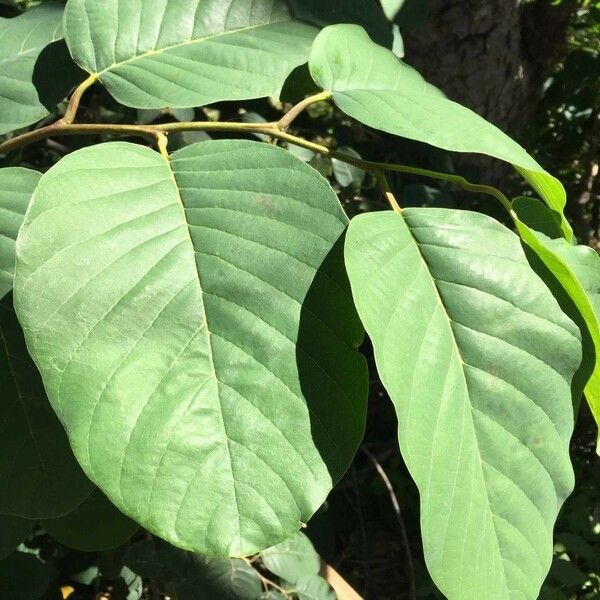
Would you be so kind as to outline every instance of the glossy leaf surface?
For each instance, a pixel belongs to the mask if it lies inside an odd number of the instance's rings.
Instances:
[[[451,600],[526,598],[536,600],[552,559],[552,530],[558,511],[574,485],[568,450],[573,424],[570,385],[581,360],[580,330],[561,310],[547,287],[530,268],[516,235],[489,217],[476,213],[442,209],[405,209],[402,214],[391,212],[364,214],[352,220],[346,242],[346,262],[358,311],[374,344],[377,368],[398,412],[400,451],[421,493],[421,525],[427,564],[437,586]]]
[[[22,331],[12,309],[12,295],[0,301],[0,387],[2,394],[0,405],[0,456],[0,513],[15,515],[31,519],[50,518],[64,515],[79,505],[91,491],[92,485],[82,472],[73,455],[63,428],[52,409],[45,393],[41,378],[27,351]]]
[[[49,49],[49,45],[63,38],[62,29],[63,6],[57,2],[46,2],[40,6],[35,7],[16,17],[9,19],[0,18],[0,79],[2,92],[0,96],[0,135],[32,124],[49,114],[49,103],[56,103],[66,95],[73,83],[73,69],[61,61],[61,49],[57,47]],[[36,65],[42,52],[48,48],[51,53],[51,63],[44,63],[44,67],[54,69],[53,85],[49,86],[40,67]]]
[[[125,143],[104,144],[70,154],[44,175],[35,193],[17,244],[16,302],[19,316],[53,406],[64,422],[77,458],[88,475],[119,509],[150,530],[177,545],[210,555],[247,555],[284,540],[310,518],[347,467],[363,434],[367,385],[364,359],[355,351],[364,335],[353,306],[343,264],[342,239],[348,222],[334,193],[314,170],[284,150],[256,142],[207,141],[177,151],[170,162],[148,148]]]
[[[518,144],[494,126],[469,109],[449,100],[436,88],[425,81],[415,70],[398,60],[392,52],[374,43],[361,27],[353,25],[334,25],[321,30],[313,45],[309,64],[312,77],[322,89],[332,92],[334,101],[345,113],[367,125],[389,133],[427,143],[450,151],[486,154],[513,164],[551,207],[561,214],[566,202],[566,194],[560,182],[548,173]],[[573,234],[565,218],[562,225],[565,235],[570,239]]]
[[[75,510],[61,518],[42,520],[40,523],[52,537],[65,546],[84,552],[104,551],[115,548],[123,544],[139,529],[138,525],[115,508],[102,492],[96,489]]]
[[[316,28],[293,18],[286,0],[207,0],[188,2],[177,0],[69,0],[65,16],[66,39],[74,59],[84,70],[96,75],[118,101],[128,106],[151,109],[199,106],[223,100],[256,98],[266,96],[278,97],[285,80],[294,68],[306,62],[311,43],[316,33]]]
[[[41,176],[38,172],[28,169],[16,167],[0,168],[0,299],[12,290],[14,274],[15,254],[15,242],[32,194]]]

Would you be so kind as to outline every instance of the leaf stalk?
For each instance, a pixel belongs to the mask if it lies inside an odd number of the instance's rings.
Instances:
[[[164,155],[167,151],[167,135],[172,132],[193,131],[247,133],[257,133],[308,149],[314,152],[355,166],[373,175],[381,188],[392,209],[399,212],[401,209],[388,184],[385,173],[389,171],[415,175],[446,181],[467,191],[489,195],[497,199],[512,215],[512,207],[508,198],[498,189],[487,185],[471,183],[461,176],[403,165],[365,160],[334,151],[325,146],[291,134],[286,131],[296,118],[310,105],[331,98],[331,92],[324,92],[308,97],[294,106],[278,122],[257,123],[235,122],[176,122],[154,125],[118,124],[103,124],[99,123],[83,124],[74,123],[83,93],[97,81],[97,75],[91,75],[74,90],[69,102],[64,117],[52,124],[16,136],[0,144],[0,155],[4,155],[42,140],[56,136],[89,135],[139,136],[157,143],[159,149]]]

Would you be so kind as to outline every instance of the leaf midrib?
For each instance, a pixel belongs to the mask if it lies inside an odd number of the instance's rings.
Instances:
[[[197,284],[198,295],[202,313],[204,316],[204,325],[205,335],[213,378],[215,383],[216,395],[219,405],[219,411],[224,438],[224,446],[227,451],[233,491],[233,495],[235,500],[238,525],[237,537],[238,547],[238,551],[242,552],[242,530],[240,504],[238,497],[236,481],[233,468],[233,458],[221,402],[220,393],[220,385],[214,361],[214,354],[212,345],[211,332],[208,321],[208,316],[201,281],[200,271],[196,259],[196,254],[192,238],[185,208],[178,184],[172,166],[170,156],[166,156],[161,153],[162,158],[163,158],[175,190],[178,206],[180,209],[183,221],[185,225],[186,236],[190,246],[191,256],[197,276],[195,280]]]
[[[263,28],[276,24],[297,21],[291,16],[288,20],[274,21],[270,23],[265,23],[258,25],[248,26],[211,35],[191,40],[187,40],[183,42],[158,49],[154,49],[141,54],[137,54],[123,61],[116,62],[99,71],[88,71],[93,75],[100,78],[105,74],[115,70],[124,65],[153,56],[159,55],[174,49],[203,43],[219,37],[236,34],[241,32]]]
[[[444,303],[440,292],[437,286],[436,280],[433,276],[428,262],[421,250],[420,245],[417,239],[414,235],[410,226],[402,214],[397,215],[403,220],[406,227],[416,248],[422,263],[428,273],[430,282],[436,296],[438,305],[442,310],[448,330],[452,340],[452,345],[460,362],[461,367],[460,370],[467,398],[470,399],[470,394],[465,372],[466,363],[463,358],[456,339],[452,325],[452,320]],[[506,591],[510,590],[508,578],[504,565],[504,557],[501,550],[497,532],[493,517],[494,514],[490,503],[488,491],[482,466],[484,463],[480,449],[475,424],[473,419],[469,418],[472,428],[475,445],[479,459],[481,479],[486,490],[485,497],[494,534],[494,538],[498,552],[499,557],[502,563],[502,570]],[[468,414],[472,414],[473,408],[470,401],[468,401]]]

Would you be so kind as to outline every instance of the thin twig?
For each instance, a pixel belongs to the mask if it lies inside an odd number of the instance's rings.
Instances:
[[[390,187],[384,172],[383,170],[378,170],[374,172],[377,182],[390,206],[395,212],[401,213],[402,211]]]
[[[385,471],[375,456],[363,445],[361,449],[371,462],[375,468],[378,474],[385,486],[388,492],[392,506],[396,516],[405,550],[406,560],[407,564],[406,569],[409,584],[410,596],[411,600],[416,600],[416,589],[414,571],[414,564],[410,544],[407,533],[400,506],[396,494],[390,481]]]
[[[313,104],[330,99],[332,95],[331,92],[323,92],[309,97],[303,100],[294,106],[281,118],[277,124],[278,128],[285,131],[293,122],[305,109]]]
[[[265,591],[268,591],[269,586],[283,594],[285,598],[289,598],[289,592],[270,579],[261,574],[259,571],[254,568],[252,559],[246,558],[241,558],[246,564],[254,569],[260,579]]]
[[[61,120],[63,123],[68,125],[73,123],[77,113],[81,99],[85,91],[98,80],[96,75],[90,75],[87,79],[82,82],[75,90],[71,96],[66,109],[65,114]]]
[[[75,118],[82,94],[95,82],[94,76],[89,76],[73,93],[64,117],[52,124],[14,137],[0,144],[0,156],[24,147],[38,141],[57,136],[96,134],[139,136],[154,140],[161,139],[160,134],[188,131],[213,131],[247,133],[260,133],[276,139],[308,149],[325,156],[336,159],[358,167],[374,175],[382,186],[386,197],[394,210],[401,210],[387,184],[384,173],[388,171],[394,171],[447,181],[468,191],[490,195],[497,199],[507,210],[511,211],[510,201],[501,191],[491,186],[470,183],[464,177],[409,166],[365,160],[334,151],[327,147],[290,134],[283,130],[309,105],[330,97],[331,93],[325,92],[307,98],[295,106],[278,122],[257,123],[229,122],[177,122],[154,125],[114,124],[76,124],[72,122]]]

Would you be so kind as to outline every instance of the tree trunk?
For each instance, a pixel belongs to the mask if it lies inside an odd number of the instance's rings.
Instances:
[[[442,89],[450,98],[467,106],[517,138],[522,124],[536,107],[545,77],[563,51],[566,27],[576,3],[566,2],[557,7],[544,0],[525,4],[520,0],[428,0],[428,16],[424,27],[418,31],[405,33],[406,61],[415,67],[430,81]]]

